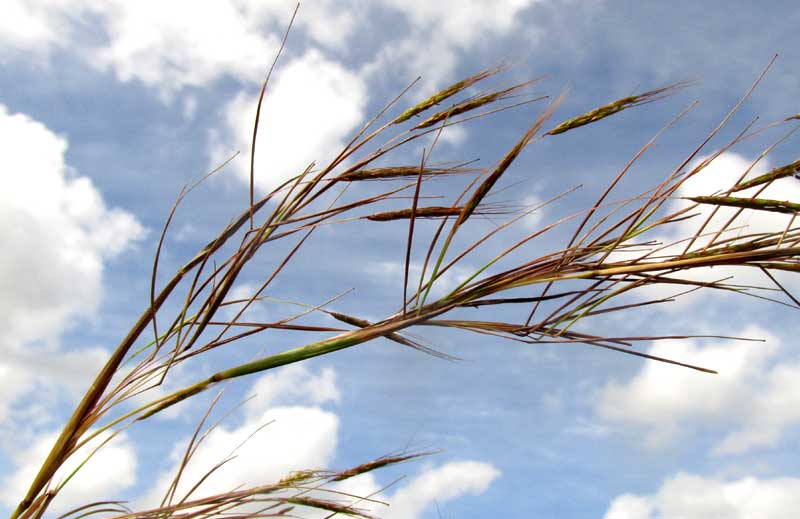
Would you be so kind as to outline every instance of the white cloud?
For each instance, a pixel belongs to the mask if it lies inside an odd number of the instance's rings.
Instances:
[[[320,468],[329,464],[336,449],[339,421],[335,414],[317,407],[284,406],[271,408],[258,415],[251,416],[237,427],[218,426],[206,439],[183,474],[177,495],[179,499],[214,466],[231,456],[234,458],[199,486],[193,498],[232,490],[243,485],[251,486],[276,482],[294,470]],[[156,478],[156,484],[142,501],[150,505],[157,504],[172,480],[175,472],[174,468]],[[177,462],[183,452],[185,442],[181,442],[179,449],[172,453]],[[258,428],[265,424],[270,424],[254,435]]]
[[[734,186],[754,161],[734,152],[726,152],[717,157],[698,174],[684,182],[676,194],[677,197],[686,197],[721,194]],[[745,210],[730,227],[734,228],[747,226],[724,236],[732,237],[755,233],[783,230],[791,219],[791,215],[765,211]],[[795,200],[800,194],[800,183],[791,178],[785,178],[775,182],[757,196],[764,198],[771,198],[781,200]],[[702,214],[697,218],[680,223],[674,234],[688,235],[688,231],[697,230],[701,222],[712,213],[713,206],[701,206]],[[703,232],[715,231],[721,228],[738,210],[734,208],[718,208],[715,216]],[[745,178],[751,179],[772,169],[768,159],[763,159],[756,164]],[[759,187],[735,192],[733,196],[744,198],[756,195]],[[673,207],[679,209],[691,205],[690,201],[678,200]],[[708,157],[699,157],[686,168],[690,170]],[[698,242],[704,245],[712,236]]]
[[[307,37],[317,43],[334,48],[341,48],[358,27],[365,19],[365,6],[357,1],[329,0],[316,0],[312,3],[302,4],[292,27],[305,29]],[[272,0],[268,2],[257,0],[246,0],[240,2],[247,16],[262,20],[271,19],[287,24],[291,14],[298,3],[294,0]]]
[[[645,363],[639,373],[628,382],[610,381],[599,391],[595,404],[595,412],[606,421],[642,427],[646,432],[646,443],[650,446],[660,445],[695,427],[724,427],[729,430],[714,449],[715,454],[736,454],[760,447],[772,447],[779,441],[784,429],[800,421],[800,362],[778,358],[782,342],[761,329],[752,326],[738,333],[741,337],[766,338],[766,343],[719,340],[702,344],[696,340],[661,341],[651,347],[648,353],[719,370],[719,375],[711,375],[656,362]]]
[[[24,114],[11,114],[0,104],[0,140],[8,144],[4,150],[4,189],[0,190],[0,243],[5,244],[0,264],[0,326],[4,331],[0,344],[0,370],[9,374],[0,384],[0,418],[4,417],[12,403],[38,383],[48,387],[65,386],[74,390],[83,389],[89,374],[104,360],[105,354],[97,348],[65,353],[59,351],[55,342],[59,336],[76,318],[91,316],[100,302],[104,261],[117,255],[145,232],[132,215],[119,209],[108,209],[90,179],[75,175],[63,161],[68,142]]]
[[[149,0],[134,2],[115,0],[100,3],[87,1],[44,0],[12,1],[3,15],[10,13],[12,23],[3,23],[0,29],[0,51],[7,55],[35,52],[45,57],[55,48],[68,49],[79,54],[90,66],[112,69],[121,81],[139,80],[148,85],[159,88],[164,94],[171,94],[187,86],[203,85],[227,74],[248,81],[259,81],[269,60],[276,54],[280,40],[277,22],[287,23],[291,8],[278,19],[272,16],[255,16],[239,2],[194,2],[187,0],[164,2]],[[97,27],[99,22],[108,39],[101,42],[96,38],[87,38],[86,27]]]
[[[109,37],[109,46],[91,50],[90,63],[112,68],[122,82],[137,79],[150,86],[156,86],[169,92],[188,85],[204,85],[224,75],[231,75],[242,80],[257,81],[263,76],[267,63],[277,51],[279,43],[278,32],[264,31],[273,20],[252,17],[236,2],[193,2],[189,0],[162,2],[151,0],[128,2],[118,0],[101,7]]]
[[[726,152],[717,157],[698,174],[686,181],[675,194],[676,199],[668,206],[670,212],[688,207],[692,202],[679,198],[723,194],[737,183],[754,161],[733,152]],[[748,235],[783,231],[791,221],[791,216],[777,212],[745,210],[728,226],[730,230],[716,238],[717,231],[721,230],[739,210],[731,207],[718,207],[714,216],[702,231],[703,236],[693,243],[693,250],[700,250],[714,238],[718,241],[742,238],[746,241]],[[730,267],[719,266],[712,268],[705,267],[679,273],[674,276],[704,282],[716,281],[731,277],[725,283],[752,286],[775,288],[759,269],[752,268]],[[666,226],[666,233],[659,236],[645,235],[647,240],[655,239],[661,244],[670,244],[693,236],[699,232],[703,223],[711,216],[715,206],[701,205],[692,213],[698,213],[694,218]],[[758,197],[782,200],[800,200],[800,182],[792,178],[785,178],[775,182],[761,193]],[[710,296],[717,298],[736,296],[732,293],[710,290],[700,290],[679,298],[674,302],[661,307],[670,312],[686,311],[687,306],[704,301]],[[668,297],[684,290],[670,285],[648,287],[637,292],[644,298],[657,299]],[[771,170],[771,165],[767,159],[763,159],[754,166],[745,178],[750,179]],[[665,248],[658,255],[681,254],[688,244],[687,240]],[[790,291],[800,288],[793,276],[782,276],[777,276]],[[744,198],[756,195],[758,187],[736,192],[732,196]],[[700,157],[687,166],[687,171],[692,170],[707,157]]]
[[[613,500],[603,519],[657,519],[661,518],[680,519],[789,519],[796,516],[796,511],[800,509],[800,479],[791,478],[760,479],[748,477],[732,481],[725,481],[684,473],[679,474],[665,481],[659,490],[652,496],[622,495]]]
[[[49,512],[54,513],[63,512],[75,507],[103,499],[112,499],[121,497],[120,492],[135,485],[137,461],[136,454],[126,435],[121,433],[98,451],[76,474],[67,484],[54,500]],[[56,440],[58,433],[48,433],[29,440],[28,447],[13,454],[14,473],[2,479],[0,490],[0,501],[7,506],[14,507],[25,493]],[[82,463],[92,450],[109,438],[110,434],[100,434],[70,458],[55,475],[54,482],[58,484]]]
[[[189,86],[202,86],[226,75],[246,82],[260,82],[279,47],[280,40],[296,4],[294,0],[265,2],[254,0],[236,0],[200,3],[189,0],[176,0],[164,3],[153,0],[92,2],[88,0],[12,0],[4,6],[4,23],[0,24],[0,56],[38,54],[47,59],[54,48],[62,48],[78,53],[90,66],[112,69],[120,81],[138,80],[169,95]],[[303,7],[295,21],[295,30],[303,28],[313,41],[336,48],[341,47],[352,32],[363,9],[352,6],[345,8],[332,0],[323,0]],[[97,31],[98,23],[108,39],[86,38],[88,26]]]
[[[323,369],[320,374],[314,374],[302,365],[294,365],[259,377],[248,392],[255,395],[245,406],[245,415],[243,423],[233,427],[222,424],[209,434],[185,471],[179,487],[178,497],[182,497],[204,474],[218,463],[233,455],[232,460],[203,483],[196,492],[195,497],[231,490],[242,485],[256,485],[276,482],[292,471],[330,466],[338,441],[339,418],[336,414],[315,405],[299,405],[304,402],[315,404],[338,401],[339,395],[335,382],[335,372],[330,368]],[[156,478],[156,483],[142,500],[145,505],[159,504],[164,490],[168,488],[178,463],[185,450],[185,442],[180,442],[173,453],[176,466]],[[253,435],[261,426],[268,425]]]
[[[535,4],[537,0],[475,0],[467,3],[456,0],[447,0],[435,2],[424,0],[385,0],[385,5],[395,9],[406,15],[414,29],[425,30],[442,34],[453,46],[467,48],[491,35],[510,31],[517,21],[519,13],[526,8]]]
[[[11,428],[17,433],[8,439],[13,445],[19,441],[18,434],[28,429],[32,421],[39,422],[32,425],[49,425],[50,419],[49,414],[45,410],[48,406],[66,397],[73,399],[80,397],[108,357],[108,353],[100,348],[84,348],[79,350],[66,352],[51,348],[37,348],[0,342],[0,350],[2,357],[0,364],[0,397],[2,401],[0,408],[0,422],[3,422],[3,428]],[[21,403],[22,397],[36,390],[36,404],[29,402]]]
[[[278,405],[287,403],[298,404],[319,405],[327,403],[339,403],[342,399],[336,383],[336,374],[333,368],[327,367],[322,369],[318,375],[313,374],[303,364],[295,363],[273,373],[269,373],[261,377],[254,383],[250,392],[254,397],[246,403],[245,409],[250,416],[258,416],[265,410]]]
[[[435,504],[442,515],[449,516],[446,512],[446,503],[466,496],[483,494],[501,473],[497,468],[488,463],[472,461],[451,461],[438,466],[428,466],[423,468],[412,478],[393,491],[389,490],[382,492],[372,472],[333,485],[330,489],[353,496],[371,497],[372,502],[353,500],[353,506],[384,519],[418,519]],[[309,518],[318,516],[310,513]],[[326,517],[325,513],[318,517]]]
[[[501,35],[507,35],[516,29],[520,14],[541,0],[478,0],[466,3],[455,0],[433,2],[422,0],[384,0],[383,5],[400,13],[408,24],[408,29],[401,38],[388,42],[379,51],[371,63],[364,67],[364,73],[369,77],[382,77],[388,69],[395,71],[400,68],[412,78],[422,74],[422,82],[415,90],[414,95],[425,96],[448,81],[452,81],[462,53]]]
[[[244,421],[236,427],[221,426],[210,433],[184,472],[178,498],[217,463],[232,456],[231,461],[204,482],[193,496],[198,497],[216,492],[224,492],[243,485],[265,484],[277,481],[293,471],[299,470],[330,467],[338,444],[339,417],[318,405],[339,402],[340,396],[333,369],[325,368],[316,374],[299,363],[259,377],[249,392],[257,395],[244,406]],[[355,505],[389,519],[414,519],[435,501],[440,504],[468,494],[476,495],[484,492],[501,473],[490,464],[474,461],[457,461],[425,469],[396,491],[383,493],[373,474],[369,473],[334,484],[330,489],[355,496],[375,495],[374,500],[391,503],[389,508],[377,503],[359,502]],[[180,443],[173,453],[175,467],[155,478],[156,483],[140,501],[144,505],[158,505],[164,491],[169,485],[185,446]],[[345,496],[321,493],[321,497],[346,500]],[[268,425],[252,436],[264,423]],[[312,511],[307,517],[316,517]]]
[[[86,6],[80,1],[70,3],[64,0],[7,0],[3,5],[3,23],[0,23],[0,59],[7,58],[18,53],[32,53],[47,57],[54,47],[63,42],[71,35],[72,24],[66,8],[70,8],[73,18],[82,15]]]
[[[363,118],[366,101],[366,87],[362,80],[339,64],[324,57],[320,52],[313,50],[279,67],[267,92],[261,111],[255,162],[255,185],[261,192],[268,192],[286,180],[303,172],[312,161],[316,161],[318,167],[323,167],[338,154]],[[243,153],[233,164],[241,180],[249,183],[249,155],[258,96],[240,93],[224,109],[227,136],[221,140],[212,136],[212,163],[217,164],[234,149]]]
[[[501,473],[489,463],[469,461],[447,463],[438,468],[424,470],[417,476],[395,492],[388,500],[391,506],[384,515],[387,519],[416,518],[429,506],[435,502],[442,503],[467,494],[479,495],[486,491],[489,486]]]

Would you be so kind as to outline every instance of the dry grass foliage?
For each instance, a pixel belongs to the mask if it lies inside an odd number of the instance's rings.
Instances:
[[[454,84],[391,117],[402,96],[392,101],[361,129],[333,160],[321,168],[309,167],[262,198],[252,200],[248,207],[183,265],[166,284],[157,288],[158,253],[154,264],[150,303],[116,348],[76,408],[11,519],[39,519],[69,479],[54,480],[55,472],[81,447],[100,434],[118,434],[183,401],[231,381],[382,338],[435,355],[447,356],[405,336],[412,327],[438,326],[528,342],[575,342],[707,371],[706,367],[686,365],[678,359],[655,358],[633,348],[635,341],[655,340],[660,337],[606,337],[590,332],[591,318],[655,302],[619,303],[619,297],[639,288],[666,283],[704,290],[748,291],[723,281],[699,283],[681,275],[698,267],[726,266],[795,273],[800,267],[800,229],[795,223],[757,235],[728,233],[742,221],[733,217],[720,228],[699,227],[698,235],[683,237],[688,246],[637,253],[637,247],[671,223],[696,217],[696,205],[670,214],[665,206],[684,182],[701,173],[714,157],[757,132],[744,133],[692,169],[686,168],[729,118],[657,185],[635,197],[614,204],[607,199],[634,162],[656,141],[648,142],[593,204],[573,216],[548,224],[504,250],[445,294],[434,298],[432,289],[450,269],[525,214],[517,214],[486,234],[471,238],[471,245],[455,251],[456,238],[476,215],[504,212],[484,201],[526,146],[543,139],[551,139],[673,93],[680,83],[621,99],[556,124],[551,122],[563,97],[553,99],[527,94],[532,81],[474,95],[473,88],[504,70],[496,66]],[[273,322],[241,322],[242,312],[260,298],[319,228],[363,218],[373,221],[404,219],[408,223],[403,299],[396,312],[374,322],[326,309],[331,300]],[[335,514],[368,517],[351,497],[325,492],[325,485],[413,457],[407,454],[379,459],[341,472],[308,471],[292,473],[281,481],[212,496],[177,495],[180,470],[158,509],[132,511],[113,501],[98,501],[61,516],[65,519],[100,514],[119,518],[206,518],[214,516],[296,516],[301,508],[313,508]],[[436,138],[443,129],[517,106],[542,106],[526,131],[493,166],[483,169],[428,165],[435,139],[418,165],[376,166],[398,149],[427,137]],[[326,337],[214,372],[186,387],[132,408],[131,398],[163,383],[179,365],[211,351],[230,347],[240,339],[279,329]],[[692,198],[696,204],[737,207],[743,211],[779,211],[797,215],[798,203],[734,196],[737,192],[798,173],[798,161],[731,187],[728,193]],[[230,293],[244,267],[263,249],[283,240],[292,244],[248,300],[233,301]],[[501,261],[528,242],[569,222],[574,227],[564,246],[500,269]],[[470,179],[465,189],[444,206],[423,206],[420,187],[441,174]],[[411,280],[410,266],[417,219],[438,218],[437,231],[429,242],[418,279]],[[456,309],[523,308],[527,319],[510,322],[445,317]],[[344,204],[339,197],[352,183],[371,183],[382,191]],[[309,316],[332,315],[342,327],[303,323]],[[204,416],[186,453],[183,468],[203,438]],[[173,214],[191,188],[184,190],[169,215],[158,245],[159,253]],[[399,210],[380,206],[404,194],[409,207]],[[234,316],[220,310],[235,303],[239,309]],[[508,292],[526,286],[524,298]],[[180,311],[170,316],[165,311],[176,304]]]

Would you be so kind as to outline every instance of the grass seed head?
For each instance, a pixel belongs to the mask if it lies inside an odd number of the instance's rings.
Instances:
[[[503,65],[496,67],[484,70],[472,76],[457,82],[440,91],[414,106],[405,111],[392,122],[392,124],[398,124],[404,122],[418,114],[425,111],[469,87],[483,80],[493,76],[504,70],[506,66]]]
[[[622,98],[603,106],[594,109],[584,114],[566,121],[545,133],[545,135],[557,135],[598,121],[627,109],[627,108],[644,104],[663,98],[672,93],[676,89],[686,85],[686,83],[675,83],[675,84],[646,92],[642,94]]]
[[[420,166],[395,166],[389,167],[366,169],[358,170],[344,173],[335,178],[339,181],[351,181],[390,180],[404,178],[416,178],[419,174]],[[476,170],[457,166],[452,168],[436,167],[428,167],[423,169],[422,177],[431,177],[474,172]]]
[[[453,105],[449,109],[440,111],[430,116],[422,122],[417,124],[413,129],[422,129],[430,127],[451,117],[472,111],[482,106],[497,102],[508,98],[523,88],[528,86],[534,81],[529,81],[508,88],[466,100]]]
[[[789,164],[774,169],[769,172],[735,186],[733,190],[735,192],[740,191],[763,184],[766,184],[779,179],[797,175],[800,171],[800,159]]]

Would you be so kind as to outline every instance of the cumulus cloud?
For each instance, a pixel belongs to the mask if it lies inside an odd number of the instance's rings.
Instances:
[[[411,76],[422,74],[422,86],[416,90],[422,95],[430,94],[430,90],[440,87],[444,81],[451,81],[463,52],[468,51],[492,37],[508,34],[515,29],[521,13],[541,0],[507,0],[499,1],[483,0],[467,3],[450,0],[440,2],[391,0],[384,0],[384,6],[400,13],[408,25],[408,29],[403,36],[381,47],[372,62],[364,67],[364,72],[369,78],[384,74],[387,69],[395,70],[399,65]]]
[[[735,185],[740,178],[751,179],[769,171],[772,167],[769,160],[765,158],[757,162],[737,153],[725,152],[711,161],[700,173],[687,180],[676,193],[676,197],[687,197],[718,194],[722,194]],[[732,237],[784,229],[791,219],[791,215],[765,211],[756,211],[746,210],[729,226],[733,231],[723,236]],[[744,198],[752,196],[782,200],[794,200],[800,193],[800,184],[792,178],[785,178],[775,182],[763,191],[759,192],[761,186],[736,192],[733,196]],[[713,207],[701,206],[701,215],[697,218],[680,223],[674,233],[678,235],[688,235],[687,232],[697,230],[701,222],[711,215]],[[726,208],[722,207],[717,209],[715,216],[706,227],[705,234],[722,228],[724,224],[739,211],[735,208]],[[673,209],[680,209],[688,206],[691,202],[684,200],[676,200]],[[691,170],[708,158],[701,157],[688,165],[687,170]],[[709,241],[713,235],[701,239],[699,243],[703,245]]]
[[[534,0],[478,0],[466,4],[457,0],[448,0],[437,2],[431,2],[424,0],[385,0],[385,5],[399,11],[408,17],[412,27],[441,33],[454,45],[461,48],[467,48],[482,40],[489,35],[507,32],[516,22],[521,11],[537,2]]]
[[[166,4],[151,0],[132,3],[118,0],[104,2],[51,0],[12,0],[3,8],[6,22],[0,29],[0,53],[37,52],[45,56],[55,48],[68,49],[78,53],[92,66],[110,67],[122,81],[135,79],[171,92],[188,85],[202,85],[226,75],[252,81],[260,78],[267,60],[275,54],[281,33],[296,3],[292,0],[271,1],[236,0],[198,4],[189,0],[178,0]],[[514,27],[521,12],[539,0],[475,1],[467,5],[451,0],[440,2],[385,0],[369,7],[390,9],[402,16],[411,30],[400,46],[407,48],[408,56],[423,55],[432,48],[430,38],[436,36],[441,41],[434,47],[466,50],[491,34],[504,34]],[[357,33],[356,28],[367,19],[369,8],[359,1],[320,0],[302,8],[294,27],[305,32],[309,40],[325,47],[342,50]],[[86,27],[96,27],[99,22],[106,38],[87,38]],[[387,43],[386,49],[398,49],[398,40]],[[416,53],[408,46],[416,41]]]
[[[686,473],[679,473],[666,481],[654,495],[646,496],[627,494],[617,497],[611,504],[603,519],[650,519],[669,518],[692,519],[789,519],[796,515],[796,510],[800,510],[800,479],[792,478],[758,479],[751,476],[729,482]]]
[[[76,474],[58,495],[49,509],[51,513],[64,512],[75,507],[103,499],[112,499],[120,496],[120,492],[135,485],[137,461],[136,454],[127,436],[122,433],[113,438],[96,453]],[[36,475],[39,467],[49,453],[58,436],[57,431],[31,438],[26,448],[13,454],[14,472],[8,476],[3,478],[0,487],[0,502],[9,507],[16,506],[17,502],[25,493]],[[54,482],[58,484],[84,461],[88,455],[102,443],[110,438],[110,433],[103,433],[88,443],[72,456],[55,475]]]
[[[441,503],[468,494],[479,495],[486,491],[492,482],[500,475],[500,471],[490,464],[472,461],[447,463],[437,468],[429,468],[423,471],[389,497],[390,508],[386,517],[391,519],[410,518],[420,517],[422,512],[434,502]]]
[[[179,0],[163,3],[152,0],[129,2],[122,0],[95,2],[88,0],[9,0],[4,6],[4,23],[0,25],[0,58],[38,55],[46,61],[55,49],[74,52],[90,66],[113,71],[120,81],[137,80],[166,94],[172,94],[188,86],[203,86],[226,75],[247,82],[260,82],[267,66],[278,50],[281,36],[296,5],[294,0],[263,1],[253,0],[235,0],[199,3],[188,0]],[[293,29],[303,31],[312,42],[335,49],[341,49],[365,14],[362,6],[327,0],[321,0],[302,7]],[[91,34],[87,28],[104,33],[103,39]]]
[[[336,382],[336,374],[332,368],[324,368],[316,374],[299,363],[259,377],[248,392],[255,396],[244,405],[244,421],[235,427],[220,426],[208,435],[184,472],[177,496],[182,497],[205,473],[224,460],[231,459],[202,484],[195,493],[195,497],[231,490],[242,485],[264,484],[279,480],[294,470],[330,467],[338,446],[339,416],[320,406],[339,402],[341,397]],[[371,496],[377,501],[390,503],[389,509],[379,503],[359,501],[357,505],[389,519],[414,519],[435,501],[440,504],[465,495],[482,494],[501,473],[490,464],[474,461],[454,461],[435,467],[425,467],[407,483],[393,492],[383,491],[372,473],[336,483],[331,489],[353,496]],[[179,447],[172,454],[175,467],[156,478],[156,483],[139,502],[146,506],[158,505],[165,489],[169,486],[185,447]],[[345,499],[343,494],[333,498]]]
[[[312,161],[330,160],[364,117],[368,81],[385,81],[387,69],[397,78],[398,65],[414,75],[424,73],[425,86],[416,90],[422,94],[453,77],[460,55],[491,35],[505,34],[516,25],[521,12],[539,0],[478,1],[470,3],[385,0],[367,7],[361,3],[321,0],[303,8],[295,24],[311,44],[303,56],[280,66],[267,98],[260,135],[258,188],[268,190],[301,171]],[[112,71],[120,82],[139,81],[168,99],[189,87],[204,87],[221,78],[233,78],[253,88],[260,84],[268,64],[279,48],[280,36],[294,7],[294,1],[265,2],[238,0],[202,3],[181,0],[165,3],[152,0],[133,2],[114,0],[107,2],[48,0],[12,1],[7,11],[14,22],[0,27],[0,55],[49,55],[54,48],[76,53],[91,67]],[[240,92],[224,109],[225,128],[211,140],[211,162],[215,165],[238,149],[244,156],[234,164],[243,181],[249,181],[249,144],[256,101],[253,91]],[[407,23],[408,30],[388,36],[366,56],[371,63],[357,71],[348,69],[329,55],[347,54],[348,44],[358,33],[355,29],[367,20],[370,9],[382,9],[397,13],[399,24]],[[452,129],[444,137],[455,144],[464,140],[464,129]],[[190,96],[183,109],[191,118],[197,107]],[[99,27],[105,38],[87,34],[86,27]]]
[[[313,375],[303,364],[293,364],[273,373],[266,374],[257,380],[251,389],[252,399],[248,401],[245,407],[250,416],[258,416],[262,410],[284,404],[292,404],[319,405],[327,403],[340,403],[341,397],[336,381],[336,374],[333,368],[327,367],[322,369],[318,375]]]
[[[199,3],[183,0],[164,3],[148,0],[133,3],[120,0],[105,2],[46,0],[12,1],[3,14],[10,14],[12,23],[4,23],[0,29],[0,52],[7,57],[15,53],[37,53],[46,57],[56,48],[68,49],[80,55],[90,66],[113,70],[120,81],[138,80],[167,94],[175,92],[186,86],[204,85],[225,75],[232,75],[244,80],[257,81],[263,73],[265,63],[277,50],[280,39],[272,24],[278,22],[270,11],[262,16],[238,2],[219,2]],[[99,22],[107,37],[101,40],[86,37],[86,27],[96,27]],[[289,9],[280,19],[285,21],[290,13]]]
[[[219,426],[207,437],[183,474],[176,496],[182,497],[209,471],[228,458],[232,459],[200,485],[192,496],[196,497],[229,491],[243,485],[248,486],[276,482],[294,470],[319,468],[329,464],[336,449],[339,421],[335,414],[317,407],[283,406],[269,409],[258,415],[249,416],[239,427]],[[142,501],[149,505],[157,505],[175,475],[175,468],[158,477],[154,486]],[[179,442],[181,448],[172,453],[177,465],[186,442]]]
[[[46,59],[56,48],[76,52],[90,66],[113,71],[120,81],[137,80],[168,95],[190,86],[203,86],[227,75],[246,82],[260,82],[267,66],[278,50],[281,35],[295,7],[294,0],[268,2],[241,0],[197,3],[189,0],[178,0],[165,3],[151,0],[128,2],[121,0],[94,2],[87,0],[11,0],[4,8],[4,23],[0,25],[0,58],[36,54]],[[295,30],[304,30],[312,41],[333,48],[340,48],[352,33],[363,9],[345,8],[331,0],[323,0],[303,7],[301,16],[295,20]],[[87,37],[86,28],[98,28],[98,23],[106,38]]]
[[[357,1],[337,0],[317,0],[312,3],[302,5],[293,27],[304,29],[307,37],[316,43],[334,48],[341,48],[365,18],[365,12],[364,5]],[[287,22],[297,3],[295,0],[274,0],[267,2],[256,0],[239,2],[249,17],[254,17],[259,20],[272,19]]]
[[[257,81],[264,73],[265,62],[278,51],[279,40],[278,33],[263,30],[274,20],[267,18],[248,16],[248,12],[237,2],[207,2],[199,3],[186,0],[167,2],[148,1],[128,2],[118,0],[97,7],[105,21],[109,39],[107,46],[89,50],[90,63],[111,68],[122,82],[136,79],[148,85],[171,91],[190,85],[204,85],[227,74],[244,80]]]
[[[72,23],[66,9],[69,5],[62,0],[9,0],[3,4],[3,17],[4,21],[0,26],[0,59],[8,59],[19,53],[37,54],[46,58],[52,50],[72,35]],[[78,17],[85,14],[86,2],[79,1],[70,3],[73,16]]]
[[[786,428],[800,421],[800,362],[778,358],[782,345],[779,339],[756,327],[750,327],[740,332],[738,336],[766,338],[766,342],[680,340],[659,342],[651,347],[648,353],[716,369],[720,375],[709,375],[656,362],[646,363],[638,374],[627,382],[611,381],[599,391],[594,408],[598,416],[610,422],[641,427],[645,431],[647,445],[656,446],[674,439],[685,430],[700,427],[723,427],[728,430],[713,450],[717,455],[741,453],[759,447],[772,447],[778,442]]]
[[[330,465],[338,443],[339,418],[336,414],[315,404],[338,401],[339,395],[335,382],[335,374],[331,368],[324,369],[317,375],[300,365],[285,368],[258,378],[248,393],[255,395],[244,407],[244,420],[236,426],[220,425],[209,434],[183,474],[176,496],[181,497],[212,468],[224,460],[233,458],[205,481],[196,491],[195,497],[233,490],[241,485],[257,485],[278,481],[293,470],[320,468]],[[153,487],[141,501],[146,505],[159,504],[164,490],[168,488],[185,448],[185,442],[179,442],[172,456],[176,466],[158,476]]]
[[[674,223],[665,227],[660,235],[646,235],[648,239],[658,243],[658,256],[682,253],[689,243],[686,238],[700,234],[691,247],[699,251],[713,239],[718,242],[726,241],[749,240],[755,235],[783,231],[789,224],[793,216],[769,211],[740,210],[732,207],[718,207],[706,204],[692,210],[693,218]],[[742,178],[751,179],[767,172],[773,167],[766,158],[757,162],[734,152],[725,152],[713,160],[696,175],[687,180],[677,191],[667,209],[670,213],[689,207],[693,203],[685,198],[699,196],[723,195]],[[681,272],[673,276],[705,283],[723,280],[728,284],[753,287],[775,288],[771,281],[758,269],[752,268],[718,266],[713,268],[703,267]],[[796,200],[800,195],[800,182],[792,178],[785,178],[776,181],[766,189],[759,193],[759,187],[738,191],[730,196],[745,198],[752,196],[781,200]],[[691,292],[660,308],[674,313],[686,311],[687,307],[706,301],[712,295],[716,301],[738,296],[732,292],[705,290]],[[636,291],[641,298],[654,300],[670,297],[687,289],[668,285],[652,285]],[[776,273],[780,282],[791,291],[800,288],[795,277]],[[690,171],[708,157],[700,157],[687,166],[686,171]],[[614,256],[621,258],[642,253],[619,253]],[[653,247],[642,245],[648,251]],[[723,233],[719,233],[723,228],[728,229]]]
[[[334,488],[338,491],[357,496],[371,496],[372,502],[358,502],[357,507],[384,519],[418,519],[436,503],[441,514],[447,502],[469,495],[479,495],[484,493],[488,488],[501,474],[497,468],[488,463],[472,461],[451,461],[438,466],[428,466],[423,468],[412,478],[393,492],[382,490],[371,473],[365,474],[342,483]]]
[[[366,88],[362,79],[339,64],[324,57],[319,51],[311,50],[300,57],[284,64],[276,74],[262,106],[255,161],[255,185],[261,192],[269,192],[286,180],[303,172],[315,160],[319,167],[323,167],[337,155],[363,118],[366,101]],[[224,136],[212,136],[212,163],[217,164],[234,150],[240,150],[243,156],[234,162],[236,172],[243,182],[249,182],[249,154],[258,95],[241,93],[223,108],[226,129]]]
[[[0,264],[0,326],[4,331],[0,344],[0,370],[8,375],[0,383],[0,420],[8,413],[9,406],[39,382],[49,387],[60,386],[77,389],[85,385],[88,376],[104,359],[105,353],[98,349],[84,349],[79,352],[60,352],[57,346],[57,338],[77,318],[91,316],[100,302],[104,261],[117,255],[143,234],[144,230],[132,215],[120,209],[108,208],[89,178],[76,175],[65,162],[66,140],[24,114],[12,114],[0,104],[0,139],[9,144],[4,151],[5,168],[4,189],[0,190],[0,243],[5,244]]]

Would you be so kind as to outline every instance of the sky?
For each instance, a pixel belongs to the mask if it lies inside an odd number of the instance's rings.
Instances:
[[[800,473],[795,462],[800,438],[800,354],[796,351],[795,309],[728,294],[696,293],[667,304],[593,321],[596,333],[730,335],[763,340],[685,339],[642,344],[647,352],[715,368],[716,377],[580,345],[523,345],[485,336],[413,329],[426,343],[463,360],[445,361],[383,340],[240,380],[228,388],[219,409],[229,410],[253,394],[211,434],[186,474],[196,479],[241,443],[237,458],[206,483],[206,492],[275,480],[294,470],[318,467],[342,469],[394,452],[437,451],[432,456],[354,479],[343,491],[378,495],[392,506],[373,510],[391,519],[506,517],[510,518],[699,519],[784,519],[800,508]],[[175,216],[162,251],[158,283],[189,258],[247,205],[250,139],[260,84],[277,51],[295,3],[281,0],[156,1],[4,0],[0,6],[0,130],[3,160],[0,196],[0,513],[13,509],[89,381],[149,302],[150,278],[158,235],[179,191],[238,151],[241,155],[191,193]],[[797,114],[800,9],[793,2],[572,0],[374,0],[310,0],[302,4],[267,93],[257,146],[255,188],[262,195],[312,162],[332,158],[367,119],[420,75],[403,107],[465,76],[506,61],[512,65],[494,84],[544,77],[531,88],[534,95],[567,95],[556,117],[569,118],[612,100],[682,80],[693,82],[673,97],[630,110],[567,136],[531,144],[501,182],[498,201],[527,208],[580,184],[579,190],[517,222],[522,235],[590,204],[637,150],[695,99],[700,103],[644,156],[617,197],[659,184],[744,95],[775,54],[779,56],[761,84],[708,149],[722,146],[755,118],[763,124]],[[318,232],[268,292],[272,298],[319,304],[346,290],[355,289],[330,308],[374,319],[393,312],[401,300],[406,226],[345,224]],[[102,496],[144,505],[157,501],[204,409],[204,401],[180,406],[124,432],[90,461],[53,504],[53,515]],[[442,133],[433,160],[495,162],[546,106],[535,103]],[[179,388],[257,355],[307,342],[310,338],[282,332],[242,341],[241,346],[177,370],[162,391]],[[786,128],[723,153],[682,195],[705,193],[739,176]],[[442,282],[451,286],[518,237],[501,235]],[[798,159],[791,137],[757,165],[754,174]],[[246,272],[233,293],[247,297],[264,280],[258,269]],[[263,302],[250,311],[253,319],[278,319],[285,308]],[[568,233],[555,233],[536,243],[534,252],[564,246]],[[800,200],[799,183],[788,178],[778,197]],[[418,164],[422,143],[398,154],[400,163]],[[749,273],[734,273],[738,283],[764,283]],[[686,228],[678,226],[662,239],[677,239]],[[440,186],[454,191],[460,180],[448,178]],[[753,218],[752,229],[776,224]]]

